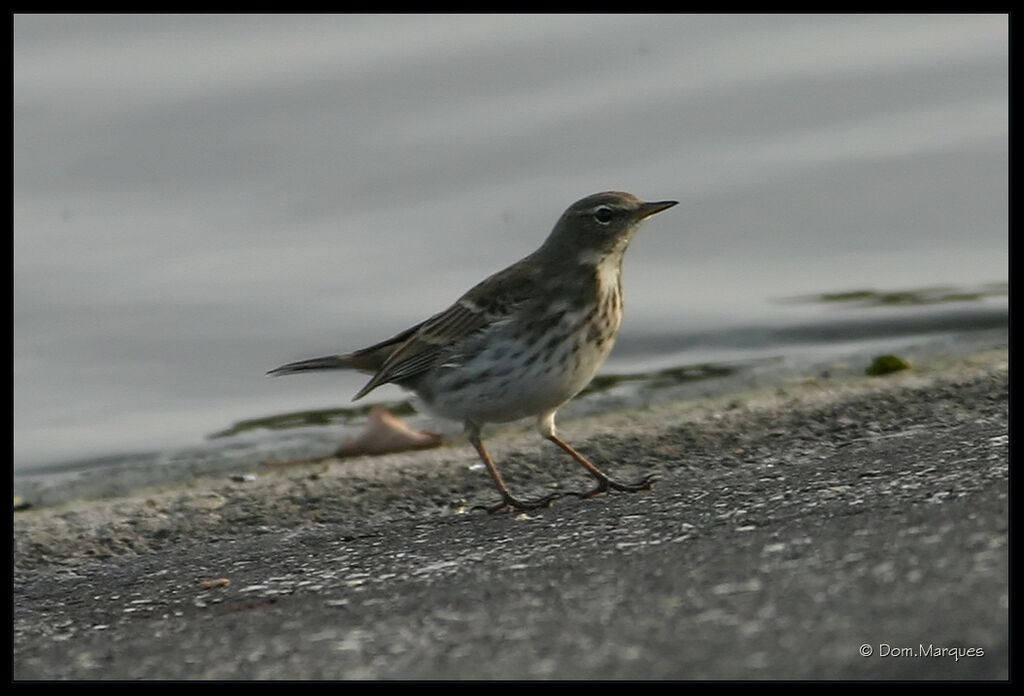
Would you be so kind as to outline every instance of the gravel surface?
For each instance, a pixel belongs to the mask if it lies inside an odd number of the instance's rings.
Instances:
[[[1008,354],[1000,348],[879,378],[801,380],[767,389],[564,422],[561,435],[623,480],[654,470],[660,478],[650,492],[559,499],[550,508],[523,514],[469,512],[472,506],[497,501],[489,480],[466,443],[436,450],[270,470],[253,480],[197,479],[185,486],[141,491],[124,497],[32,509],[15,514],[13,629],[15,679],[879,679],[1007,679],[1008,675]],[[502,433],[487,441],[513,491],[524,497],[590,486],[584,472],[533,433]]]

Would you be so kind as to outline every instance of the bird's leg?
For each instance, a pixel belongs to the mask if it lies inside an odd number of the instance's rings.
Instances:
[[[597,486],[581,497],[588,498],[607,491],[609,488],[620,491],[629,492],[635,492],[649,489],[655,478],[652,473],[637,481],[630,483],[622,483],[613,479],[600,470],[581,454],[564,441],[552,434],[546,438],[553,442],[570,455],[573,459],[586,468],[589,473],[597,480]]]
[[[583,498],[589,498],[612,489],[627,492],[635,492],[649,489],[655,479],[654,475],[650,474],[637,481],[630,483],[622,483],[613,479],[599,469],[571,446],[556,435],[554,424],[554,413],[542,415],[538,421],[539,430],[543,436],[561,448],[586,469],[597,481],[597,487],[582,495]]]
[[[561,496],[561,494],[552,494],[535,501],[523,501],[512,496],[481,440],[478,427],[471,425],[467,425],[467,437],[476,450],[502,495],[502,502],[491,507],[475,506],[471,510],[482,509],[490,513],[498,512],[504,509],[521,510],[528,510],[546,507],[554,500]]]

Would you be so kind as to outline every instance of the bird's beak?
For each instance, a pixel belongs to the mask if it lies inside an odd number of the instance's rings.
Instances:
[[[677,205],[678,201],[661,201],[659,202],[643,202],[638,209],[636,215],[638,220],[641,220],[671,207]]]

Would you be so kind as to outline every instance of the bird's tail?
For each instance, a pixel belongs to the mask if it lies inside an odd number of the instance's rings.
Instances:
[[[392,353],[420,328],[421,324],[414,326],[391,338],[366,348],[349,353],[304,360],[283,365],[268,372],[267,375],[284,375],[310,371],[315,371],[337,369],[349,369],[371,374],[377,373],[383,366]]]
[[[286,364],[269,371],[267,374],[272,376],[292,374],[310,371],[314,371],[338,369],[350,369],[364,371],[372,371],[376,368],[371,365],[364,364],[365,361],[361,360],[352,354],[342,354],[304,360]]]

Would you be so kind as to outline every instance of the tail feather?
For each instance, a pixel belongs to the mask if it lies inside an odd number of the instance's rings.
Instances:
[[[273,376],[292,374],[304,372],[337,369],[352,369],[365,371],[368,366],[361,365],[359,360],[354,360],[352,354],[342,354],[340,355],[328,356],[304,360],[286,364],[269,371],[267,374]]]
[[[271,376],[293,374],[302,372],[339,369],[349,369],[372,374],[378,372],[390,355],[421,327],[422,323],[414,326],[391,338],[366,348],[350,353],[321,357],[290,363],[271,370],[267,374]]]

